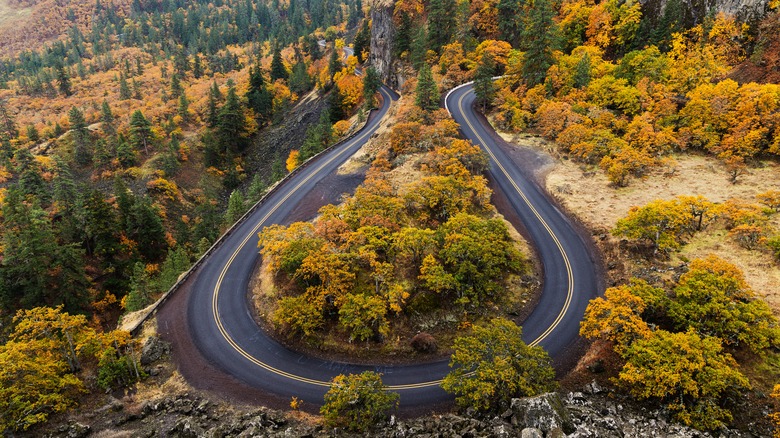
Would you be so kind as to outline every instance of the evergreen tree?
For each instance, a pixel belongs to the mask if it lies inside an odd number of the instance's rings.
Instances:
[[[369,50],[370,44],[370,32],[368,20],[364,18],[361,28],[355,37],[353,45],[354,54],[357,58],[359,63],[363,63],[365,60],[363,57],[363,51]]]
[[[421,25],[415,28],[410,45],[409,59],[415,69],[420,69],[425,61],[426,55],[428,48],[428,35],[426,29],[426,27]]]
[[[186,123],[190,120],[191,115],[189,109],[189,105],[190,103],[186,96],[183,92],[179,97],[179,101],[177,109],[177,114],[181,117],[183,122]]]
[[[332,124],[347,118],[347,110],[344,104],[344,97],[338,85],[334,84],[329,96],[328,103],[329,112],[330,116],[329,121]]]
[[[101,118],[102,128],[107,134],[112,135],[115,133],[115,118],[110,106],[105,98],[101,106]]]
[[[0,138],[4,138],[9,140],[18,137],[18,131],[14,120],[10,113],[9,113],[6,105],[6,101],[0,100]]]
[[[414,27],[412,18],[407,13],[400,13],[400,24],[397,26],[395,42],[394,44],[395,56],[401,58],[403,53],[406,52],[407,54],[411,51]]]
[[[83,113],[76,107],[72,107],[68,114],[72,133],[74,148],[74,161],[81,166],[85,166],[91,163],[92,159],[92,153],[89,148],[88,138],[89,134],[86,128],[86,122]]]
[[[16,165],[16,172],[19,176],[15,186],[22,195],[33,195],[39,200],[41,204],[46,205],[50,197],[47,185],[42,175],[42,171],[40,166],[28,149],[24,148],[16,149],[14,157]]]
[[[206,119],[208,127],[213,128],[217,126],[219,114],[219,105],[222,100],[222,95],[216,82],[214,81],[209,91],[209,97],[208,101]]]
[[[293,67],[289,81],[289,87],[291,91],[299,95],[302,95],[310,90],[314,84],[308,73],[306,65],[303,61],[298,61]]]
[[[328,69],[331,81],[333,81],[333,76],[334,78],[335,73],[339,72],[343,67],[340,56],[338,50],[334,49],[331,53],[329,60]]]
[[[522,72],[529,88],[541,83],[545,80],[547,71],[554,61],[552,54],[557,44],[557,28],[553,20],[554,11],[549,0],[535,0],[529,15],[529,25],[524,35],[524,40],[527,47],[524,58]]]
[[[59,91],[64,95],[68,97],[72,95],[72,88],[70,78],[61,62],[58,62],[55,68]]]
[[[591,60],[589,55],[586,52],[579,61],[575,67],[574,78],[574,86],[578,88],[584,88],[588,86],[590,82],[591,78]]]
[[[234,190],[229,197],[228,207],[225,216],[225,226],[229,227],[235,223],[246,211],[245,199],[239,190]]]
[[[193,70],[193,75],[195,79],[199,79],[202,77],[203,73],[203,69],[200,55],[196,54],[194,55]]]
[[[130,209],[130,214],[128,219],[126,232],[131,239],[137,243],[138,251],[144,260],[151,262],[159,261],[165,253],[167,249],[167,245],[165,229],[161,218],[157,208],[153,205],[147,197],[143,197],[135,200]]]
[[[455,16],[456,5],[454,0],[431,0],[428,6],[428,49],[433,50],[439,54],[443,45],[449,44],[451,40],[456,27]]]
[[[363,85],[364,99],[366,108],[372,108],[376,103],[375,95],[379,89],[381,84],[378,72],[376,70],[372,65],[365,69],[363,80]]]
[[[183,92],[183,88],[180,81],[178,74],[173,74],[171,78],[170,89],[172,99],[173,98],[179,98]]]
[[[440,96],[438,88],[433,78],[431,70],[427,64],[423,64],[418,74],[418,82],[415,92],[416,96],[415,100],[415,104],[420,108],[427,112],[434,111],[439,108],[439,104]]]
[[[525,21],[526,15],[524,12],[525,6],[525,0],[499,0],[497,7],[498,11],[498,26],[502,39],[508,42],[514,47],[522,47],[522,40],[526,25]]]
[[[281,55],[279,47],[276,47],[273,54],[271,65],[270,77],[272,82],[279,79],[288,80],[288,73],[284,65]]]
[[[123,72],[120,72],[120,77],[119,79],[120,83],[119,96],[120,100],[126,100],[131,98],[132,93],[128,84],[125,76]]]
[[[245,143],[246,125],[243,110],[236,94],[235,87],[231,84],[228,90],[225,103],[220,109],[218,115],[218,120],[216,128],[216,135],[219,143],[223,151],[237,152],[242,149]]]
[[[474,90],[478,103],[482,105],[483,113],[486,109],[487,105],[491,104],[496,92],[494,83],[492,78],[495,72],[496,64],[491,54],[486,51],[483,55],[477,67],[474,79]]]
[[[143,148],[145,153],[148,154],[150,149],[148,149],[150,142],[152,133],[151,130],[151,122],[147,119],[146,119],[141,110],[137,110],[131,115],[130,126],[131,135],[135,149]]]
[[[249,108],[253,110],[259,122],[264,123],[270,121],[273,114],[273,97],[266,86],[262,70],[259,66],[252,68],[250,66],[250,71],[249,88],[246,94],[247,101]]]
[[[40,139],[40,136],[38,131],[36,127],[32,124],[31,124],[27,126],[26,131],[27,137],[29,141],[33,143],[37,143]]]

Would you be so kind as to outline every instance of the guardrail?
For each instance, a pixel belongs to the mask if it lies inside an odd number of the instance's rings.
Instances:
[[[224,241],[229,236],[271,196],[285,183],[303,170],[308,167],[318,158],[336,149],[352,139],[363,131],[369,123],[372,113],[379,110],[375,107],[370,110],[361,128],[310,158],[280,180],[276,182],[272,187],[229,228],[221,235],[187,271],[180,275],[176,283],[169,288],[157,301],[145,309],[146,313],[131,327],[127,330],[134,336],[138,335],[143,325],[147,320],[156,315],[157,311],[187,280],[200,266]],[[386,98],[382,95],[382,99]]]

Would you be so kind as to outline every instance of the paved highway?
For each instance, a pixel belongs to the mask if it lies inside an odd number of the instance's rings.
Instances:
[[[257,232],[265,226],[287,222],[290,215],[306,194],[322,179],[333,172],[362,146],[376,130],[395,96],[382,87],[383,105],[376,117],[356,136],[341,146],[321,156],[277,189],[268,199],[237,227],[199,268],[192,281],[187,298],[187,320],[192,341],[211,364],[247,385],[287,398],[294,396],[314,405],[321,404],[330,379],[339,374],[374,370],[382,373],[385,384],[401,394],[401,405],[407,410],[451,399],[437,384],[448,371],[447,361],[407,366],[361,366],[313,358],[287,349],[265,335],[254,321],[249,310],[247,292],[251,277],[259,261]],[[563,354],[576,339],[578,326],[588,300],[597,294],[597,281],[592,258],[587,246],[566,219],[491,141],[489,133],[476,122],[476,116],[471,109],[474,96],[469,87],[463,87],[448,95],[448,106],[466,136],[486,149],[491,157],[490,176],[508,196],[515,211],[503,213],[519,216],[527,228],[544,266],[544,291],[539,304],[523,325],[526,341],[544,346],[554,357]]]

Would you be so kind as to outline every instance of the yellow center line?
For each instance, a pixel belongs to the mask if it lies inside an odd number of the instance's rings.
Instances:
[[[516,191],[550,235],[562,255],[566,268],[568,279],[568,285],[567,296],[564,305],[554,321],[544,332],[529,344],[533,346],[537,345],[543,340],[549,336],[552,331],[558,326],[569,309],[573,295],[574,285],[574,279],[570,260],[558,238],[550,227],[507,171],[501,163],[496,157],[493,151],[481,137],[468,118],[464,118],[467,124],[478,140],[513,186]],[[464,114],[463,101],[467,93],[465,93],[458,99],[458,107],[461,113]]]
[[[254,364],[274,374],[296,381],[324,387],[330,387],[330,382],[308,378],[287,372],[267,364],[249,353],[240,346],[226,330],[218,310],[218,301],[222,283],[229,268],[240,252],[254,235],[258,233],[268,219],[273,214],[295,193],[306,183],[328,165],[343,154],[348,148],[344,148],[322,164],[313,172],[300,182],[279,201],[268,212],[247,235],[225,264],[219,276],[212,295],[212,313],[217,326],[224,339],[241,355]],[[426,382],[386,386],[385,388],[391,390],[397,390],[421,388],[440,385],[441,380]],[[391,96],[380,87],[380,91],[387,100],[392,100]],[[355,138],[354,141],[361,141],[369,134],[366,132]]]

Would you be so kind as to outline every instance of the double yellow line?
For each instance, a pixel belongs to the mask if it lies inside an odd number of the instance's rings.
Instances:
[[[223,337],[238,353],[257,366],[276,375],[300,382],[322,387],[329,387],[331,383],[321,380],[308,378],[287,372],[272,366],[251,355],[238,344],[226,330],[218,310],[218,301],[223,281],[230,266],[252,236],[258,233],[260,229],[272,214],[308,181],[325,167],[344,153],[345,149],[324,162],[313,172],[302,180],[279,201],[275,204],[244,239],[225,264],[217,280],[212,297],[212,311],[213,317],[219,331]],[[563,307],[552,324],[529,345],[537,345],[549,335],[560,323],[569,309],[573,294],[574,282],[570,260],[556,235],[502,165],[468,119],[465,120],[485,149],[510,182],[520,196],[551,236],[562,256],[566,267],[568,279],[567,297]],[[395,391],[425,388],[439,386],[442,379],[430,381],[399,385],[387,385],[385,389]],[[368,135],[368,131],[356,137],[354,141],[363,141]],[[458,101],[459,108],[462,113],[464,94]],[[379,89],[386,99],[391,99],[388,93]]]
[[[313,172],[303,179],[269,210],[245,238],[230,257],[220,273],[213,291],[212,300],[212,315],[219,331],[223,337],[233,349],[252,363],[269,372],[296,381],[323,387],[330,387],[329,382],[304,377],[273,367],[250,354],[239,345],[228,332],[225,327],[218,309],[218,301],[224,279],[230,267],[240,252],[254,235],[258,233],[268,219],[294,194],[313,177],[318,174],[328,165],[345,153],[346,148],[324,162]],[[412,389],[438,385],[440,381],[435,381],[404,385],[389,386],[385,388],[392,390]],[[352,140],[359,142],[365,140],[370,133],[367,131]],[[384,90],[380,88],[380,91],[388,102],[392,100],[391,96]]]
[[[560,252],[565,264],[568,280],[568,286],[566,299],[562,308],[554,321],[545,331],[529,344],[534,346],[538,344],[550,335],[563,319],[570,306],[573,295],[574,287],[574,279],[570,260],[560,241],[551,228],[527,197],[492,151],[468,118],[464,117],[466,123],[489,155],[509,181],[518,194],[523,200],[552,238]],[[463,102],[467,94],[465,92],[458,100],[458,107],[461,113],[464,114]]]

